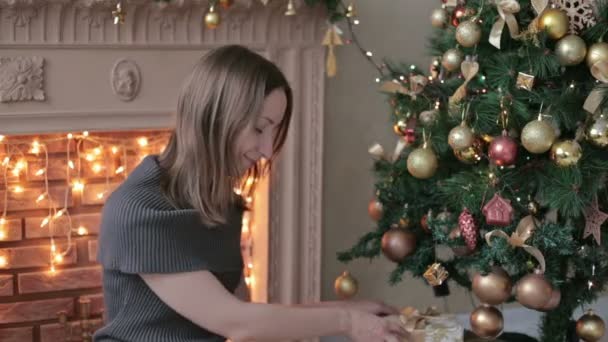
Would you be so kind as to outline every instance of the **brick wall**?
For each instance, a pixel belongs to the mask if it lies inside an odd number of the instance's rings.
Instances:
[[[169,134],[165,131],[132,131],[128,132],[91,132],[88,138],[77,148],[77,142],[81,136],[68,140],[67,134],[24,136],[6,136],[0,146],[0,171],[5,172],[1,164],[10,151],[12,158],[8,170],[6,183],[0,172],[0,218],[7,202],[7,220],[0,230],[0,341],[6,342],[53,341],[65,341],[64,328],[59,324],[58,312],[65,311],[74,334],[78,337],[81,300],[90,300],[90,315],[94,328],[101,324],[103,312],[103,300],[101,292],[101,268],[95,261],[100,218],[100,210],[109,192],[117,186],[144,155],[159,152]],[[51,272],[51,231],[48,225],[41,227],[41,223],[49,214],[50,203],[56,203],[59,209],[67,202],[72,224],[71,232],[66,215],[52,221],[57,250],[62,251],[71,246],[60,262],[54,262],[55,272]],[[45,154],[28,153],[31,147],[27,144],[7,145],[36,139],[45,144],[48,151],[48,167],[46,171],[48,181],[49,197],[37,202],[38,197],[45,192],[45,176],[36,173],[47,164]],[[80,192],[68,185],[67,175],[68,163],[67,155],[68,145],[75,168],[69,170],[72,181],[80,175],[85,188]],[[13,161],[24,159],[27,165],[17,177],[11,173]],[[142,148],[137,142],[141,136],[147,137],[150,144]],[[125,165],[126,158],[126,173],[116,173],[118,168]],[[80,174],[78,168],[77,149],[80,153]],[[24,154],[18,158],[15,147]],[[21,187],[23,192],[14,192],[15,187]]]

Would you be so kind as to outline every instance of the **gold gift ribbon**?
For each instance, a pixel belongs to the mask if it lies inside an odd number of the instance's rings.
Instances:
[[[526,226],[533,223],[536,228],[537,222],[533,216],[530,215],[523,218],[515,230],[510,237],[503,231],[498,229],[492,231],[485,234],[485,239],[488,245],[491,246],[491,237],[495,236],[498,237],[505,238],[512,247],[520,247],[537,259],[543,274],[545,271],[546,265],[545,258],[538,248],[526,244],[525,242],[531,237],[533,230],[526,230]]]
[[[479,70],[479,64],[475,61],[470,60],[467,56],[467,60],[461,63],[461,69],[462,73],[465,78],[464,82],[454,93],[450,98],[449,101],[450,104],[456,104],[466,96],[466,89],[467,85],[475,76]]]
[[[425,87],[428,83],[428,78],[424,76],[420,75],[413,75],[409,77],[409,89],[396,80],[386,82],[381,85],[380,91],[391,93],[399,93],[411,96],[415,100],[418,94],[422,93]]]
[[[517,0],[498,0],[496,5],[499,16],[493,26],[489,37],[489,41],[491,44],[499,49],[501,48],[501,37],[505,24],[508,26],[512,38],[516,38],[519,34],[519,29],[517,21],[514,14],[519,12],[521,8]]]
[[[326,71],[328,77],[334,77],[337,72],[337,66],[336,57],[334,51],[334,47],[343,45],[343,42],[339,34],[335,25],[331,25],[328,29],[321,44],[328,47],[328,52],[326,64]]]

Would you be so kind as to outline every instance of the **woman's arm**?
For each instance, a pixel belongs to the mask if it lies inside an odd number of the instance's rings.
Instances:
[[[242,302],[228,292],[216,278],[209,271],[196,271],[192,272],[171,274],[140,274],[145,282],[160,299],[177,312],[199,326],[223,336],[235,342],[248,341],[262,341],[306,338],[330,335],[349,335],[356,341],[375,342],[398,341],[398,337],[404,336],[405,330],[394,320],[385,319],[363,312],[335,307],[295,307],[271,304],[263,304]]]

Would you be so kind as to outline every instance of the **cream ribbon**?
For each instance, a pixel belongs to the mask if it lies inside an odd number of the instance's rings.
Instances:
[[[538,225],[536,219],[530,215],[523,218],[515,230],[510,237],[503,231],[498,229],[492,231],[485,234],[485,239],[488,245],[491,246],[491,237],[495,236],[506,239],[512,247],[520,247],[537,259],[543,274],[545,272],[546,264],[543,254],[535,247],[527,245],[525,242],[531,237],[533,230],[526,230],[525,227],[530,224]]]
[[[521,8],[517,0],[497,0],[496,5],[499,16],[498,20],[493,25],[489,38],[489,42],[494,46],[499,49],[501,48],[501,37],[505,24],[508,26],[512,38],[516,38],[519,34],[519,29],[517,21],[514,14],[519,12]]]
[[[448,0],[445,2],[445,6],[450,7],[456,7],[458,5],[457,0]]]
[[[466,96],[466,89],[467,85],[475,76],[479,70],[479,65],[476,61],[472,61],[468,56],[467,58],[468,59],[461,63],[461,71],[465,79],[464,83],[458,88],[450,98],[449,101],[450,104],[456,104]]]
[[[384,82],[381,87],[380,91],[391,93],[399,93],[411,96],[415,100],[418,94],[420,94],[428,83],[428,78],[422,75],[412,75],[409,79],[409,89],[396,80]]]
[[[586,99],[583,105],[583,109],[592,114],[596,113],[604,98],[605,92],[597,88],[594,88],[590,93]]]
[[[376,160],[383,159],[387,160],[391,162],[395,162],[399,157],[404,148],[409,145],[408,144],[407,140],[402,138],[398,140],[393,153],[389,158],[385,153],[384,149],[379,143],[375,143],[368,149],[368,153],[370,153]]]
[[[595,88],[590,93],[586,99],[584,103],[583,108],[590,113],[595,114],[602,102],[604,98],[605,92]],[[608,61],[598,61],[592,65],[590,69],[591,73],[595,78],[603,83],[608,83]]]

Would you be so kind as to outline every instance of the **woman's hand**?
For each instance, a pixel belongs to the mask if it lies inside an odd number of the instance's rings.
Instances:
[[[409,341],[410,335],[400,321],[399,316],[393,315],[384,317],[380,317],[376,315],[356,310],[351,310],[350,315],[349,326],[347,335],[351,338],[353,342],[405,342]]]

